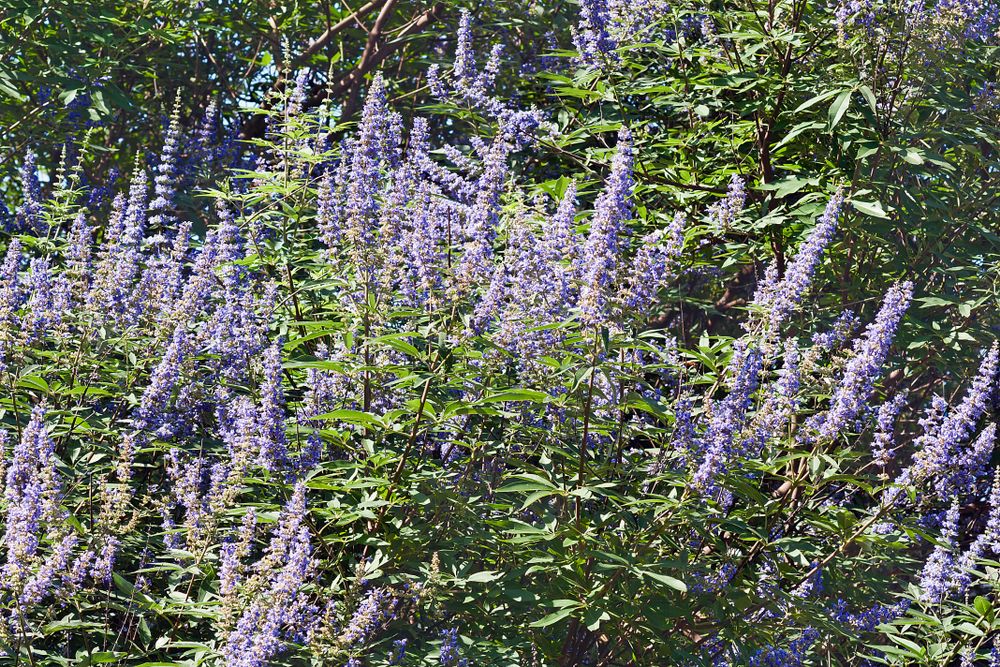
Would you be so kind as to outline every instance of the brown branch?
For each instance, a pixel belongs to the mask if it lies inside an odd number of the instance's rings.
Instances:
[[[443,3],[437,3],[430,9],[424,12],[414,19],[399,32],[395,40],[384,44],[373,52],[367,61],[362,63],[330,86],[322,88],[312,95],[307,102],[307,106],[316,106],[326,99],[340,95],[355,85],[367,74],[404,45],[406,38],[424,30],[443,14],[444,8]]]
[[[290,60],[288,64],[288,69],[293,69],[305,63],[328,43],[336,35],[355,24],[360,25],[360,19],[382,4],[386,0],[372,0],[329,28],[324,33],[311,42],[302,53]],[[259,138],[263,136],[266,122],[266,114],[255,114],[244,124],[241,133],[241,139]],[[270,109],[270,101],[266,98],[272,93],[279,92],[285,84],[285,72],[281,71],[269,90],[262,104],[262,109]]]
[[[365,75],[375,68],[405,44],[405,39],[424,30],[444,13],[444,3],[436,3],[433,7],[414,18],[399,31],[393,41],[385,43],[371,51],[367,59],[363,59],[357,66],[338,80],[329,85],[316,85],[303,106],[307,109],[320,105],[324,100],[342,95],[353,87],[359,84]],[[241,135],[241,139],[263,138],[266,120],[266,114],[255,114],[245,123]],[[280,79],[275,85],[275,90],[280,88]],[[359,16],[360,10],[351,16]]]
[[[376,53],[385,25],[388,21],[398,0],[387,0],[383,6],[372,28],[369,32],[365,47],[356,70],[363,71],[370,67],[370,63]],[[352,83],[349,94],[341,115],[341,121],[353,117],[358,105],[360,94],[360,79]]]
[[[360,24],[360,19],[369,13],[386,0],[372,0],[348,16],[329,28],[317,38],[298,56],[291,61],[290,67],[294,68],[304,63],[321,49],[336,35],[355,23]],[[388,4],[394,4],[395,0],[391,0]]]

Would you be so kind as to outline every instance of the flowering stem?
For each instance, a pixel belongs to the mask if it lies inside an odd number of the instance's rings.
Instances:
[[[414,443],[426,403],[430,385],[433,374],[425,380],[419,401],[418,410],[406,446],[402,455],[393,474],[392,481],[393,487],[398,483],[404,469],[406,461]]]
[[[576,489],[582,488],[586,469],[586,458],[595,379],[596,369],[597,353],[599,342],[599,333],[595,327],[593,355],[588,386],[587,396],[584,407],[584,417],[583,430],[579,455]],[[582,497],[577,496],[575,504],[575,518],[578,530],[580,528],[582,511]]]
[[[22,611],[18,610],[18,615],[20,630],[25,649],[27,653],[29,663],[32,667],[36,666],[34,661],[31,649],[31,643],[28,639],[24,625],[24,617]],[[20,649],[18,652],[18,662],[20,658]]]

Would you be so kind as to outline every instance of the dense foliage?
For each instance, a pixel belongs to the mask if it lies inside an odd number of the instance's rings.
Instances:
[[[0,67],[7,165],[0,271],[0,563],[0,641],[4,664],[241,665],[1000,665],[995,602],[1000,577],[1000,474],[994,463],[997,374],[997,53],[1000,8],[989,3],[793,2],[697,5],[601,0],[464,9],[454,4],[401,8],[386,0],[355,8],[325,6],[266,12],[260,3],[49,4],[17,8],[2,19],[9,57]]]

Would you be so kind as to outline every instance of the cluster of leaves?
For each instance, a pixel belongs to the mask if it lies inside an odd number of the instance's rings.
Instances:
[[[363,106],[359,83],[381,63],[367,47],[346,79],[309,74],[323,50],[308,47],[274,82],[230,80],[249,94],[276,91],[242,125],[214,112],[185,133],[180,95],[157,158],[138,157],[126,193],[100,168],[117,135],[94,129],[67,148],[45,191],[32,158],[25,160],[6,216],[0,286],[4,490],[0,636],[11,663],[456,665],[685,664],[994,664],[1000,535],[1000,492],[992,466],[998,352],[990,347],[998,240],[993,231],[997,107],[988,84],[998,25],[992,6],[779,3],[705,8],[586,0],[577,7],[524,7],[460,17],[454,49],[399,64],[401,99],[388,101],[386,75],[372,76]],[[548,53],[476,55],[472,18],[521,38],[553,30]],[[376,52],[407,41],[382,40],[384,26],[368,28]],[[968,383],[945,401],[943,382]]]

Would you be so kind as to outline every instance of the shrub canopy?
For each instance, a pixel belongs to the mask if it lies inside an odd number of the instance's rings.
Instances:
[[[997,57],[1000,8],[988,3],[792,2],[692,5],[604,0],[477,7],[378,0],[358,7],[167,2],[13,6],[2,21],[3,193],[0,276],[0,567],[0,642],[11,664],[241,665],[640,665],[1000,664],[994,601],[1000,552],[1000,480],[993,462],[997,389]]]

